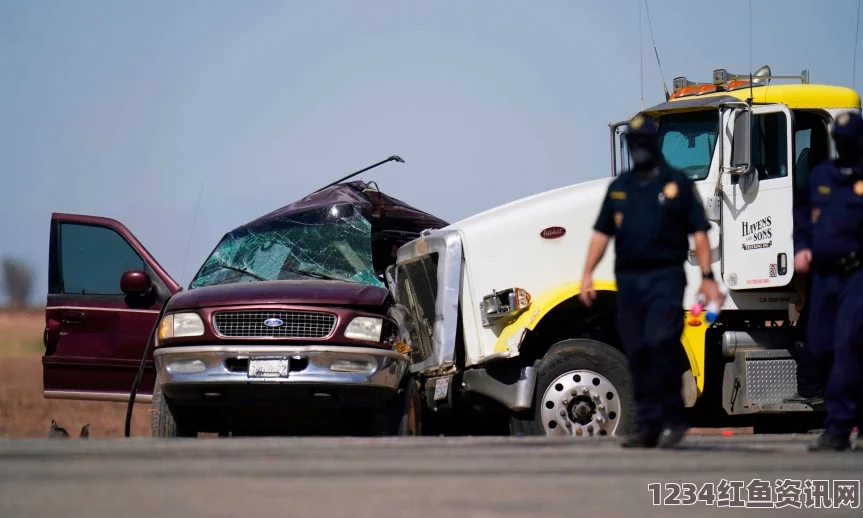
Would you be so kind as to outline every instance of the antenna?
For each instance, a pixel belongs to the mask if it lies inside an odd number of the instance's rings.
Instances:
[[[858,1],[857,22],[855,34],[855,44],[854,49],[852,69],[852,89],[856,88],[856,66],[857,58],[856,60],[857,51],[857,47],[859,36],[860,10],[861,5],[861,1],[859,0]]]
[[[641,102],[641,111],[645,110],[644,109],[644,87],[643,64],[643,46],[642,15],[641,0],[639,0],[639,32],[640,74]]]
[[[665,95],[665,100],[668,101],[670,97],[664,77],[658,52],[653,35],[652,27],[647,0],[644,0],[645,8],[647,16],[652,42],[661,76]]]
[[[361,173],[371,169],[379,166],[385,163],[392,161],[403,163],[405,162],[401,157],[394,155],[388,158],[377,163],[362,169],[344,177],[329,184],[313,192],[312,194],[319,192],[327,188],[342,182]]]
[[[198,212],[200,204],[203,189],[204,185],[202,181],[200,189],[193,218],[192,226],[190,230],[190,234],[188,242],[182,270],[181,275],[180,285],[183,286],[184,276],[189,253]]]
[[[753,80],[752,67],[752,0],[749,0],[748,5],[749,13],[749,67],[748,65],[749,75],[750,96],[749,101],[751,102],[754,98],[753,87],[752,78]]]

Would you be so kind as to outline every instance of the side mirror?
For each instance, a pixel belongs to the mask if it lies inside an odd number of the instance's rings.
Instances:
[[[736,174],[745,174],[751,171],[751,132],[752,116],[751,111],[747,108],[736,116],[734,124],[734,131],[732,139],[732,153],[730,166],[736,170]]]
[[[140,296],[148,294],[152,288],[151,280],[146,272],[138,270],[131,270],[123,273],[120,280],[120,285],[121,289],[126,295],[133,296]]]

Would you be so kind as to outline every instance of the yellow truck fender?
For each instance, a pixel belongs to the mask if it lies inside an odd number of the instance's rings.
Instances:
[[[544,317],[562,303],[581,294],[581,282],[577,281],[559,285],[531,298],[530,306],[516,318],[505,326],[497,338],[493,353],[498,354],[511,350],[512,346],[519,347],[525,332],[534,330]],[[702,315],[693,318],[687,310],[684,316],[684,329],[681,337],[681,341],[689,361],[692,375],[695,379],[697,388],[697,397],[703,392],[704,384],[705,338],[707,326]],[[606,291],[617,292],[616,282],[607,280],[594,280],[594,290],[598,292]]]

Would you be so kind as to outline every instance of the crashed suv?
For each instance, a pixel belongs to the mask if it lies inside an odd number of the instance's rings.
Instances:
[[[147,359],[136,401],[151,401],[153,436],[195,436],[200,432],[227,434],[336,432],[407,435],[417,433],[420,394],[407,372],[410,352],[410,327],[403,307],[396,305],[386,284],[385,271],[395,261],[397,249],[426,229],[441,228],[447,223],[357,181],[329,187],[226,233],[184,291],[120,222],[104,218],[63,214],[53,214],[50,241],[50,285],[47,306],[43,370],[45,398],[127,401],[152,328],[156,327],[152,357]]]

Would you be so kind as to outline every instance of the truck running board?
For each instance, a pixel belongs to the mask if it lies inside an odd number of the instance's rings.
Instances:
[[[726,412],[731,415],[762,413],[809,412],[821,409],[802,403],[788,403],[784,400],[795,395],[797,388],[796,374],[797,364],[787,349],[770,349],[766,350],[743,350],[734,354],[734,361],[726,364],[723,381],[723,406]]]

